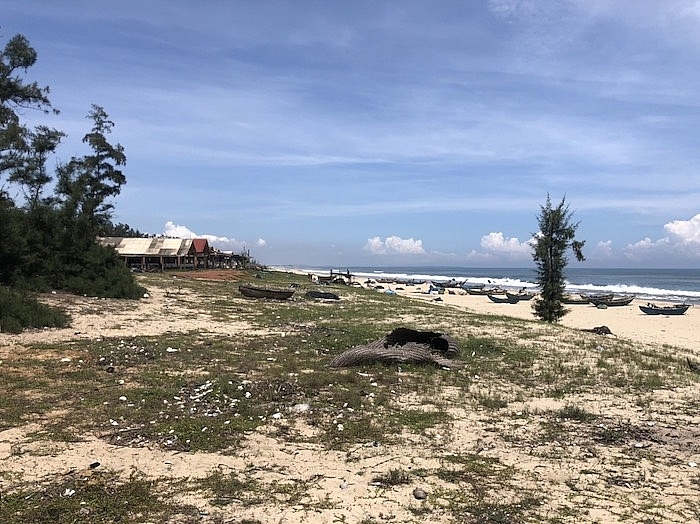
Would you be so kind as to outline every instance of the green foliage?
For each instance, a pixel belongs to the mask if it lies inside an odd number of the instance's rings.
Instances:
[[[48,96],[48,87],[40,88],[36,82],[28,83],[17,73],[25,71],[36,63],[37,54],[23,35],[18,34],[12,37],[0,53],[0,174],[19,165],[22,152],[26,151],[28,130],[21,123],[19,118],[18,109],[34,108],[48,112],[51,106]]]
[[[62,272],[55,274],[55,287],[72,293],[98,297],[104,297],[134,299],[141,298],[147,290],[138,284],[130,271],[117,256],[113,249],[90,243],[83,252],[77,253],[75,259],[67,259],[62,267]]]
[[[2,286],[0,286],[0,332],[13,333],[19,333],[26,327],[65,327],[68,323],[68,317],[64,312],[39,303],[35,296]]]
[[[113,237],[134,238],[147,237],[148,235],[139,231],[138,229],[134,229],[127,224],[121,223],[113,224],[112,221],[104,224],[100,224],[98,231],[98,236],[103,237]]]
[[[25,196],[22,202],[14,202],[8,190],[0,190],[0,284],[38,291],[57,289],[93,296],[120,298],[140,298],[144,292],[113,250],[97,245],[96,237],[104,231],[119,230],[134,231],[123,223],[116,227],[111,225],[112,198],[118,195],[126,179],[119,167],[125,164],[126,158],[122,145],[112,144],[106,139],[114,125],[103,108],[94,104],[88,115],[94,126],[82,139],[93,152],[81,157],[74,157],[67,163],[57,163],[54,195],[44,195],[54,178],[46,166],[65,134],[43,125],[31,130],[22,123],[18,109],[52,110],[47,89],[26,81],[22,75],[36,62],[37,54],[23,35],[17,35],[11,39],[0,53],[0,175],[7,175],[6,183],[15,187],[13,193]],[[26,317],[23,304],[18,303],[12,315],[7,314],[9,325],[14,331],[25,325],[33,325],[41,315],[30,321],[19,320]]]
[[[93,129],[83,137],[83,142],[91,147],[93,154],[78,158],[74,157],[67,163],[60,166],[57,171],[57,183],[56,192],[62,200],[63,210],[68,219],[79,218],[86,220],[96,234],[98,225],[110,219],[112,206],[109,199],[119,194],[127,179],[117,167],[126,164],[124,149],[120,144],[112,145],[107,140],[106,135],[111,133],[114,123],[108,119],[108,115],[102,107],[93,105],[88,117],[93,121]]]
[[[572,215],[564,197],[557,206],[553,207],[548,194],[545,205],[541,207],[541,211],[538,218],[539,232],[536,236],[536,243],[533,255],[537,268],[538,283],[541,289],[540,297],[536,299],[534,304],[535,314],[542,320],[549,322],[558,322],[567,312],[562,300],[564,295],[565,279],[564,270],[568,262],[566,255],[567,251],[570,247],[579,261],[585,260],[582,249],[585,242],[575,240],[575,234],[579,224],[571,222]]]

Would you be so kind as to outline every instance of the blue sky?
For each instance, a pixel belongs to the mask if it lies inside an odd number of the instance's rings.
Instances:
[[[537,215],[548,194],[557,202],[566,195],[591,267],[700,267],[700,1],[659,0],[326,1],[220,1],[142,0],[138,2],[4,0],[0,22],[1,46],[15,33],[25,34],[40,56],[27,78],[50,87],[52,104],[62,112],[47,123],[69,134],[59,150],[59,160],[86,153],[80,138],[90,129],[86,116],[92,103],[103,106],[116,125],[110,139],[125,146],[127,183],[116,201],[115,220],[149,233],[206,236],[221,249],[248,249],[261,262],[273,265],[404,265],[531,266],[529,240],[537,228]],[[41,114],[24,112],[27,124],[47,122]]]

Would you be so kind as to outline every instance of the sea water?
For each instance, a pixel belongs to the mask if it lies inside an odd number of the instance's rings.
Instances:
[[[632,294],[643,300],[700,304],[700,269],[624,269],[568,267],[564,270],[566,281],[566,290],[571,293],[601,293]],[[332,269],[344,273],[348,270],[358,279],[383,279],[403,282],[448,281],[452,279],[469,284],[481,284],[498,286],[508,289],[522,289],[537,290],[536,268],[478,268],[431,266],[393,266],[387,267],[352,266]],[[306,268],[310,271],[328,272],[331,268]]]

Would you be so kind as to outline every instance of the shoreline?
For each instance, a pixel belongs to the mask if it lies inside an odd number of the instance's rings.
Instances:
[[[566,327],[577,329],[590,329],[601,326],[607,326],[615,336],[626,338],[636,342],[676,346],[690,350],[694,355],[700,355],[700,340],[696,333],[700,324],[697,319],[698,308],[692,306],[684,315],[674,316],[653,316],[644,314],[637,306],[646,304],[648,300],[636,299],[629,305],[601,309],[589,304],[566,305],[570,312],[562,318],[559,324]],[[487,296],[472,295],[456,289],[453,295],[447,291],[443,294],[428,293],[428,285],[424,284],[410,286],[386,284],[384,289],[376,292],[394,291],[397,295],[458,308],[471,313],[478,314],[514,317],[520,319],[537,321],[532,310],[533,301],[521,301],[515,304],[499,304],[490,301]],[[659,300],[658,305],[666,305]]]
[[[644,314],[637,306],[646,304],[651,300],[636,297],[630,305],[612,307],[601,309],[589,304],[565,305],[569,311],[558,323],[568,328],[586,330],[606,325],[614,336],[622,337],[640,343],[676,346],[687,350],[696,357],[700,358],[700,339],[698,335],[700,307],[691,306],[685,314],[676,316],[664,315],[655,316]],[[394,292],[400,296],[433,302],[437,305],[455,307],[474,314],[509,316],[519,319],[537,321],[532,310],[533,301],[521,301],[515,304],[498,304],[490,301],[487,296],[470,295],[460,288],[452,290],[454,294],[446,290],[444,294],[428,293],[430,282],[410,284],[403,280],[382,282],[383,289],[376,289],[377,292]],[[376,283],[376,276],[367,278],[365,274],[355,274],[354,283],[370,290],[376,284],[367,284],[368,279]],[[286,268],[273,269],[301,275],[328,275],[325,272]],[[660,300],[653,300],[658,305],[669,305],[675,302]]]
[[[651,269],[616,269],[590,268],[582,275],[580,271],[567,278],[566,291],[572,294],[585,293],[610,293],[636,296],[639,300],[653,302],[685,303],[700,306],[700,270]],[[455,281],[475,285],[493,285],[510,290],[528,289],[536,292],[535,276],[531,268],[466,268],[426,266],[424,267],[391,267],[372,269],[368,267],[353,267],[346,269],[333,269],[334,274],[344,274],[349,270],[357,283],[363,283],[368,280],[397,285]],[[270,268],[279,271],[328,276],[330,270],[318,268],[297,268],[284,266]]]

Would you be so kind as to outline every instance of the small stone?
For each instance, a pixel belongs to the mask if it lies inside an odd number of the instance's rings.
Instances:
[[[418,487],[412,491],[414,497],[418,500],[423,500],[427,498],[427,494],[422,488]]]

